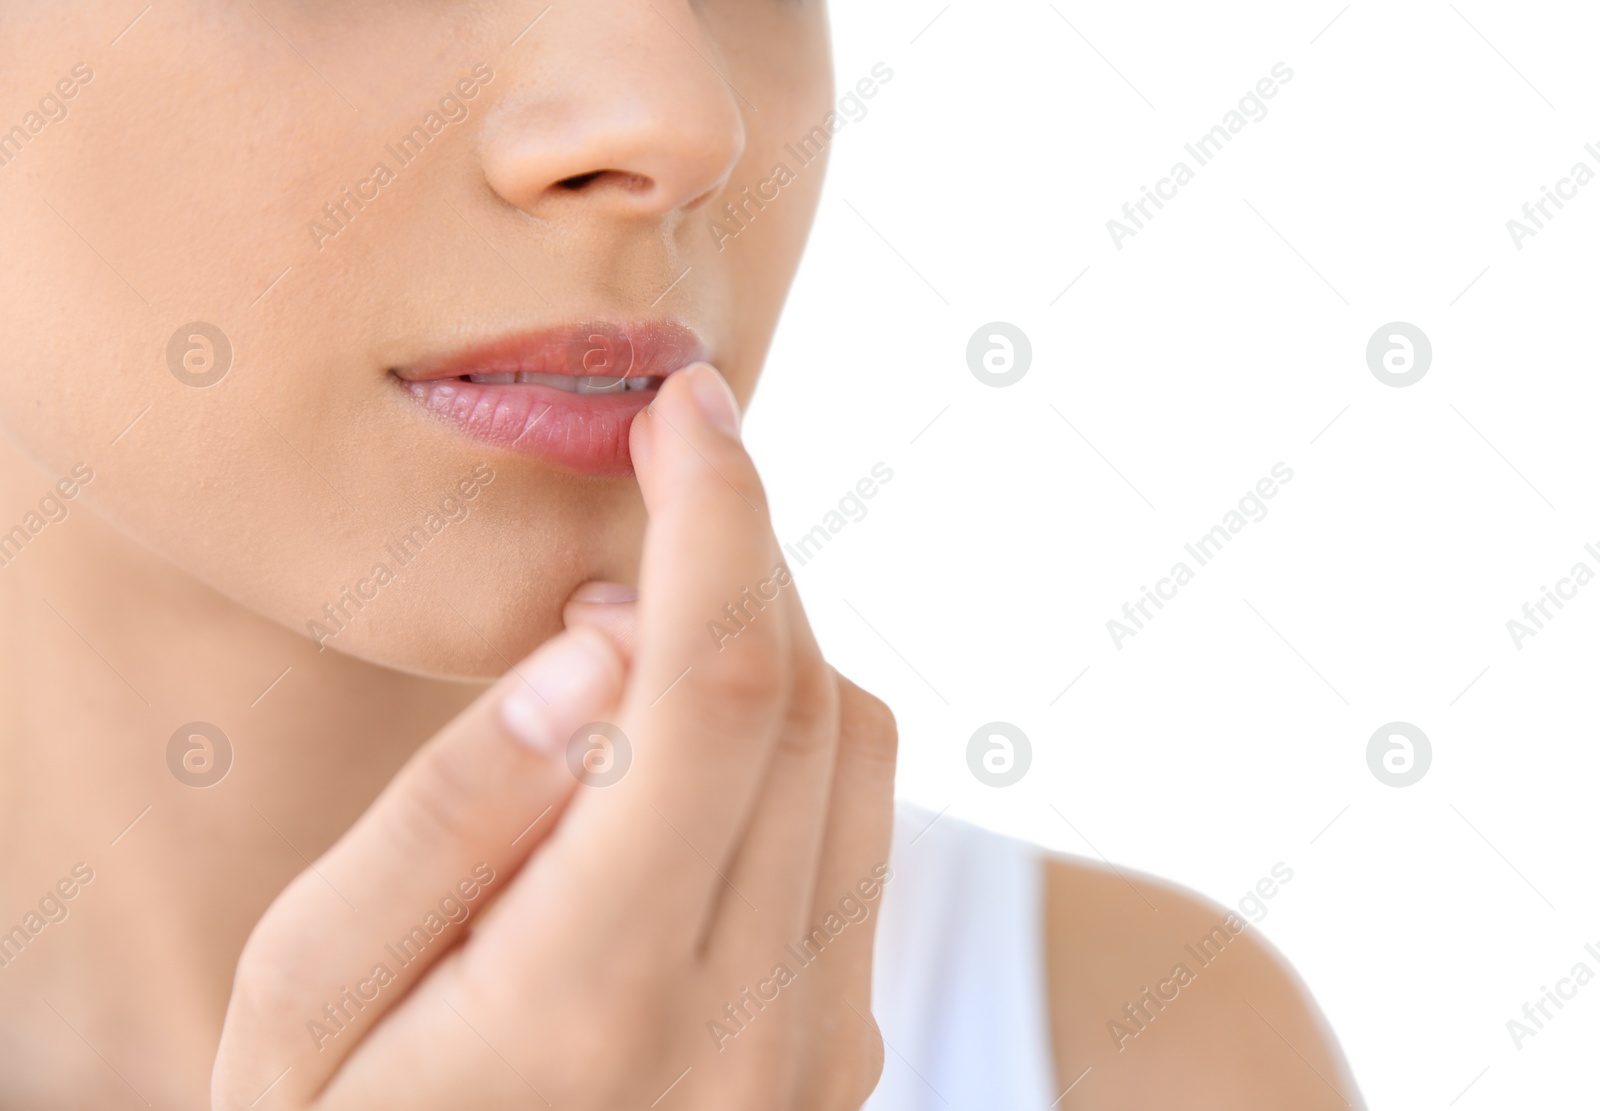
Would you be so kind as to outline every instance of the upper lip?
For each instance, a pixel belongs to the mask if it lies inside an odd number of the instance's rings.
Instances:
[[[660,378],[706,357],[706,345],[692,329],[674,320],[657,320],[632,322],[587,321],[507,334],[466,348],[427,356],[392,370],[403,381],[418,382],[499,373],[538,373],[579,377]]]

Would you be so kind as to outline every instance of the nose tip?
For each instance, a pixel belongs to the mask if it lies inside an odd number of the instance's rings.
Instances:
[[[497,108],[481,153],[489,186],[507,203],[538,216],[574,209],[624,218],[658,218],[702,205],[725,183],[746,147],[744,122],[734,93],[701,55],[711,50],[708,41],[689,41],[699,31],[687,1],[678,5],[647,4],[628,26],[605,36],[548,37]]]

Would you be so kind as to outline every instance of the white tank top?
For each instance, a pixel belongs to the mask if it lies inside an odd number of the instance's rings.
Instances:
[[[873,1007],[885,1043],[882,1079],[863,1111],[1047,1111],[1057,1097],[1049,1027],[1045,973],[1041,858],[1034,846],[919,809],[897,804],[890,864],[893,879],[883,888],[874,960]]]

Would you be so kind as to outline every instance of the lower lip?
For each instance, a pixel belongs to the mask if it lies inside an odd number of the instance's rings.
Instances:
[[[595,476],[625,476],[633,474],[627,436],[634,417],[656,398],[656,389],[628,390],[615,393],[577,394],[537,384],[491,385],[449,378],[401,383],[430,413],[475,439],[580,474]]]

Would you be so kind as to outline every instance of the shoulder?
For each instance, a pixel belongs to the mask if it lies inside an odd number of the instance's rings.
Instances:
[[[1062,1109],[1158,1107],[1242,1111],[1290,1106],[1313,1110],[1364,1106],[1336,1044],[1304,985],[1278,953],[1239,914],[1153,877],[1072,858],[1047,856],[1043,858],[1047,983],[1053,1048],[1061,1089],[1078,1082],[1058,1106]]]

